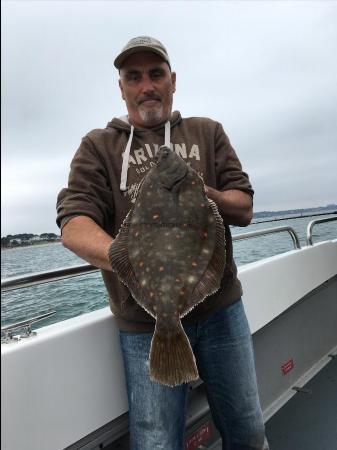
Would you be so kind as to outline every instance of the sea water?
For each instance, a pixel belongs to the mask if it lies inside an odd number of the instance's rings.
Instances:
[[[2,309],[1,320],[2,326],[31,318],[50,311],[56,311],[56,314],[34,325],[32,329],[61,321],[108,306],[108,298],[100,272],[90,274],[2,293],[1,304]],[[10,277],[84,264],[84,261],[58,243],[38,245],[1,250],[1,264],[2,280]],[[239,266],[291,250],[295,247],[290,236],[287,232],[234,241],[234,257],[237,264]],[[324,216],[317,216],[285,219],[279,216],[275,221],[261,220],[245,228],[231,227],[232,235],[281,226],[291,226],[299,236],[301,246],[306,245],[306,231],[308,223],[313,220]],[[337,221],[333,221],[316,225],[313,230],[313,237],[314,243],[324,240],[337,239]]]

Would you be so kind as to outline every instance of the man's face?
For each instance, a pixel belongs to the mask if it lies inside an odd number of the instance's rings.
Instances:
[[[173,97],[175,91],[176,75],[173,71],[171,74],[168,64],[158,55],[152,52],[139,52],[128,57],[123,64],[120,70],[120,76],[119,85],[121,90],[122,96],[126,103],[130,123],[139,128],[150,128],[168,120],[171,116]]]

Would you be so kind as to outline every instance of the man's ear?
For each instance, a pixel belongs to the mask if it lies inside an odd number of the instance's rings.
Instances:
[[[173,87],[173,92],[177,91],[176,90],[176,72],[172,72],[171,74],[171,78]]]
[[[122,84],[121,79],[119,79],[119,85],[123,101],[124,100],[125,100],[124,92]]]

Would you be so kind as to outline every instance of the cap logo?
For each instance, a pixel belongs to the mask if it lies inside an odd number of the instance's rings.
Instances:
[[[150,45],[152,42],[153,41],[149,38],[135,38],[130,41],[129,46],[136,44],[141,44],[141,45],[145,44],[146,45]]]

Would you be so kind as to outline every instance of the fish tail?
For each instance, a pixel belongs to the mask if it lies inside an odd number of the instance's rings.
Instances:
[[[151,345],[150,358],[150,379],[172,387],[177,385],[195,380],[199,377],[194,355],[189,341],[179,320],[169,332],[165,328],[161,328],[157,322]]]

